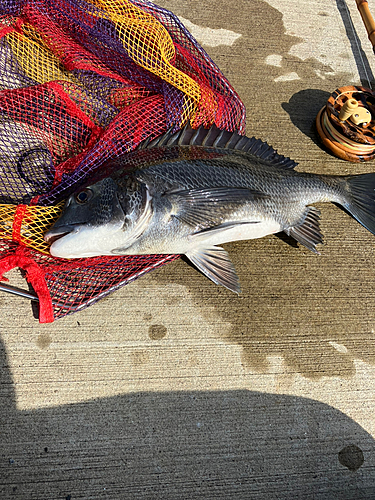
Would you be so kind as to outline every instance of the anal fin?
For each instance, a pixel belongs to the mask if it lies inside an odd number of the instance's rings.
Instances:
[[[212,246],[207,248],[198,247],[195,249],[190,251],[185,254],[188,259],[204,274],[211,280],[218,285],[221,285],[236,293],[240,293],[240,288],[239,281],[232,263],[227,252],[222,247]]]
[[[315,245],[323,243],[323,237],[319,227],[320,211],[312,207],[307,207],[304,218],[300,224],[285,230],[286,234],[292,237],[309,249],[315,253],[319,254],[319,253]]]

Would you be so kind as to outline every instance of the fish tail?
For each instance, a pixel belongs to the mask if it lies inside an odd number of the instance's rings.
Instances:
[[[346,178],[349,195],[343,207],[360,223],[368,230],[375,235],[375,173],[369,173],[360,175],[348,176]]]

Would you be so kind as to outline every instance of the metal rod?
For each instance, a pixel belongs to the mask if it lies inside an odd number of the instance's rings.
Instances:
[[[32,293],[3,283],[0,283],[0,291],[2,291],[6,292],[26,298],[32,300],[40,302],[37,296],[37,295],[32,294]]]
[[[0,283],[0,292],[2,291],[26,298],[34,301],[39,302],[39,299],[37,295],[27,291],[18,288],[13,286],[2,283]],[[73,311],[74,311],[80,307],[78,306],[67,306],[66,304],[57,302],[53,300],[52,301],[52,305],[63,308],[67,308]]]

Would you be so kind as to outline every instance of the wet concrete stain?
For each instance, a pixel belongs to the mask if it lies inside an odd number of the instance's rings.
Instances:
[[[146,350],[142,349],[137,349],[130,352],[130,360],[131,364],[135,367],[141,366],[149,362],[149,354]]]
[[[169,297],[165,299],[165,304],[169,306],[171,306],[176,305],[182,301],[182,297],[177,296],[179,295],[175,295],[170,297]]]
[[[158,324],[154,324],[149,327],[148,332],[149,338],[153,340],[160,340],[164,338],[167,334],[167,329],[164,325]]]
[[[150,313],[145,313],[143,317],[143,320],[147,322],[151,321],[152,319],[152,314]]]
[[[187,362],[187,366],[191,367],[195,367],[199,365],[199,359],[196,355],[195,351],[192,349],[193,350],[188,350],[186,353]]]
[[[358,446],[354,445],[348,445],[341,450],[338,454],[338,458],[340,463],[351,471],[356,471],[363,465],[364,461],[364,456],[362,450]]]
[[[40,349],[44,349],[43,350],[48,348],[52,342],[51,336],[45,333],[43,333],[37,336],[36,344]]]

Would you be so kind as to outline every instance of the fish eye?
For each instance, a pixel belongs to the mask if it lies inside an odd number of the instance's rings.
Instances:
[[[92,192],[91,190],[86,188],[75,195],[75,199],[78,204],[84,204],[88,202],[91,198],[92,196]]]

